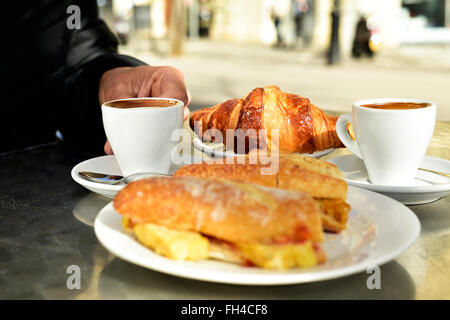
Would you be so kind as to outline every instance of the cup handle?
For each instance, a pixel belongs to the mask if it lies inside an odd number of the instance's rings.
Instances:
[[[336,123],[336,131],[339,138],[344,145],[359,158],[362,159],[362,156],[356,141],[353,140],[350,136],[347,130],[347,122],[351,122],[352,118],[352,114],[350,113],[346,113],[348,114],[344,114],[339,117]]]

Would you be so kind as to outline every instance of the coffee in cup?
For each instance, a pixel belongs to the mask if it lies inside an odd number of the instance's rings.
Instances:
[[[110,101],[104,104],[109,107],[125,109],[134,108],[143,108],[141,107],[147,108],[152,107],[157,108],[161,108],[174,106],[179,102],[176,100],[153,99],[129,99]]]
[[[415,109],[424,108],[430,106],[430,103],[405,102],[387,102],[385,103],[378,103],[366,104],[360,105],[363,107],[375,109],[392,110],[400,110]]]

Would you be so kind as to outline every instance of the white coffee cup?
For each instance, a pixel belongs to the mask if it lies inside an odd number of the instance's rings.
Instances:
[[[172,139],[172,133],[176,130],[182,128],[184,113],[184,104],[181,100],[166,98],[131,98],[108,101],[102,105],[102,111],[103,123],[106,135],[120,167],[125,176],[146,172],[154,172],[167,174],[170,168],[172,153],[175,152],[178,141]],[[172,105],[161,107],[147,105],[156,104],[162,101]]]
[[[371,183],[379,185],[402,186],[413,186],[415,176],[420,163],[424,156],[433,134],[436,118],[436,105],[428,101],[414,99],[394,98],[359,100],[352,104],[352,114],[345,114],[340,116],[336,124],[336,129],[338,136],[345,146],[357,156],[364,161]],[[410,109],[381,109],[364,107],[364,105],[399,103],[426,103],[426,107]],[[351,122],[355,133],[356,141],[352,140],[347,131],[347,122]]]

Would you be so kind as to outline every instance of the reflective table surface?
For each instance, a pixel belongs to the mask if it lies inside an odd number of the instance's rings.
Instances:
[[[420,220],[422,227],[421,236],[410,249],[393,261],[381,266],[381,289],[368,289],[367,281],[371,274],[365,272],[338,279],[299,285],[250,287],[209,283],[175,277],[142,268],[117,258],[104,249],[96,239],[92,225],[97,214],[110,200],[87,191],[71,179],[70,172],[73,166],[84,160],[101,154],[80,154],[60,144],[52,144],[31,150],[25,150],[0,156],[0,299],[450,299],[450,195],[429,204],[410,206]],[[433,139],[426,154],[450,160],[450,122],[438,122]],[[73,265],[80,270],[79,288],[73,288],[71,278]],[[348,153],[346,149],[340,149],[325,157],[325,159]]]

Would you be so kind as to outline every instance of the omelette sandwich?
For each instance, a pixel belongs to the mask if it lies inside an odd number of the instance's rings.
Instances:
[[[282,190],[222,179],[203,179],[192,177],[154,177],[133,182],[129,184],[117,194],[114,200],[114,208],[122,217],[123,227],[134,234],[139,242],[159,254],[171,259],[178,260],[218,259],[223,261],[270,269],[283,269],[314,266],[325,261],[326,257],[321,245],[324,239],[319,206],[307,192]]]

